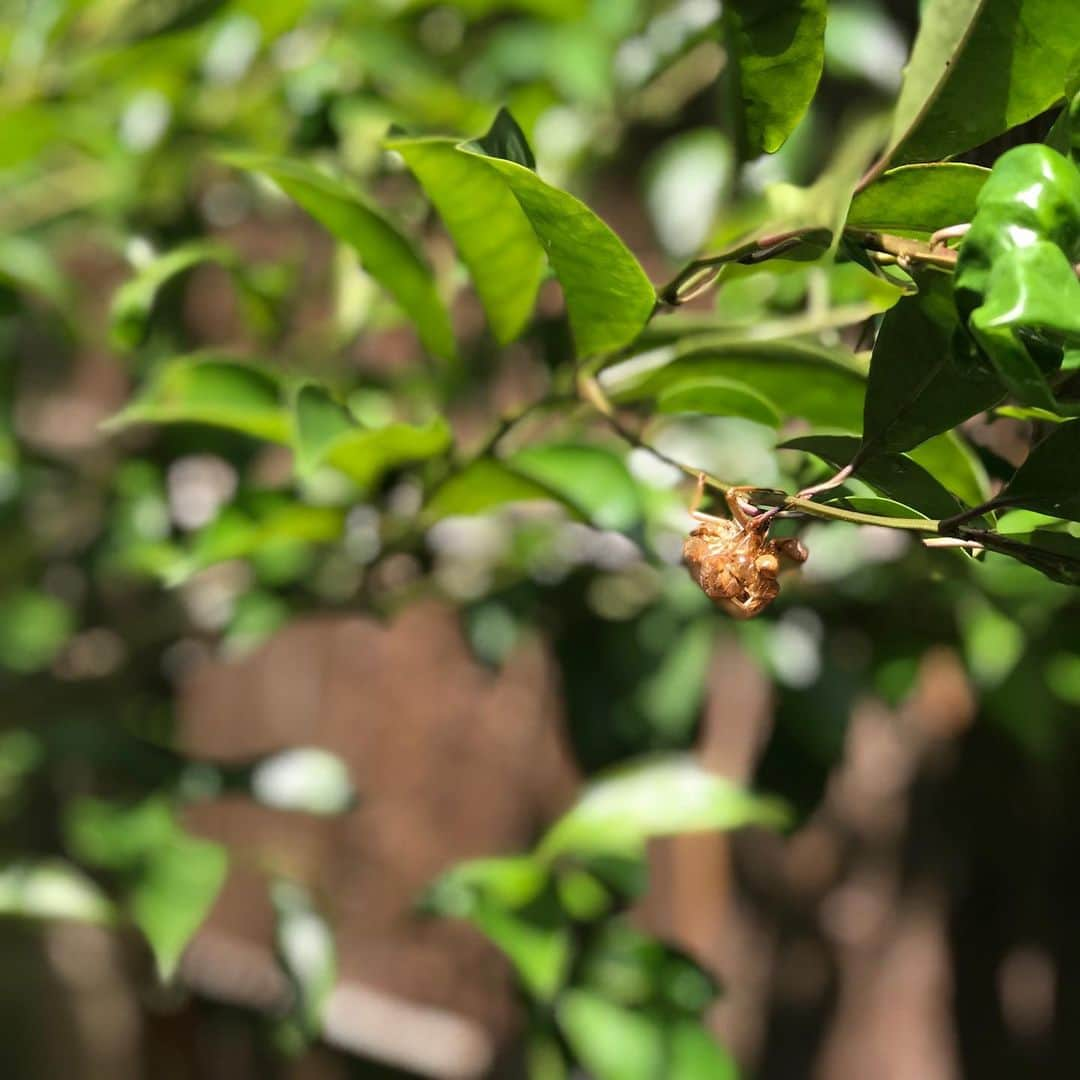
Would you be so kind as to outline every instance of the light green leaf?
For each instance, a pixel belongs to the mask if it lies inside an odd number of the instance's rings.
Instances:
[[[559,1024],[576,1057],[595,1080],[654,1080],[661,1076],[675,1076],[665,1070],[665,1061],[663,1031],[656,1018],[645,1012],[628,1009],[613,1003],[598,994],[582,989],[570,989],[560,996],[556,1011]]]
[[[75,630],[75,620],[71,610],[62,601],[42,590],[21,589],[0,598],[0,667],[23,675],[46,668],[58,654]]]
[[[908,457],[923,468],[939,481],[941,485],[968,505],[981,505],[990,495],[990,483],[985,469],[974,451],[957,432],[945,432],[928,440],[907,452]]]
[[[846,362],[851,354],[793,341],[765,342],[734,338],[725,344],[682,353],[679,349],[658,350],[610,367],[601,372],[598,380],[611,398],[620,402],[637,401],[679,391],[691,396],[719,379],[737,382],[766,399],[783,418],[801,417],[820,427],[830,427],[854,432],[859,430],[866,380]]]
[[[539,500],[558,503],[562,502],[559,496],[548,487],[518,473],[503,463],[490,459],[482,459],[472,463],[446,480],[433,494],[426,507],[429,520],[437,520],[446,516],[480,514],[507,503]]]
[[[563,290],[569,320],[579,355],[585,357],[617,350],[634,339],[651,316],[655,302],[655,291],[640,265],[616,234],[579,199],[544,182],[529,169],[512,161],[476,155],[504,179],[529,220],[544,249]]]
[[[695,412],[719,416],[738,416],[772,427],[777,427],[783,422],[779,410],[772,402],[750,386],[735,380],[717,377],[686,383],[677,383],[659,394],[657,406],[661,413]]]
[[[400,153],[437,209],[469,272],[497,339],[504,344],[517,337],[530,316],[545,269],[544,250],[516,198],[501,177],[493,173],[480,156],[458,149],[455,141],[442,139],[395,139],[388,142],[388,147]]]
[[[275,376],[263,368],[237,361],[196,357],[183,357],[166,362],[157,368],[132,402],[102,425],[105,430],[112,431],[143,423],[193,423],[225,428],[272,442],[288,443],[291,429],[290,417],[281,400],[280,389]]]
[[[702,768],[691,756],[671,755],[647,759],[614,769],[587,785],[577,803],[552,826],[537,849],[540,856],[551,860],[563,854],[633,856],[643,854],[647,838],[682,833],[732,829],[752,824],[781,828],[788,821],[788,812],[781,802],[744,791],[727,780]]]
[[[816,91],[823,70],[826,0],[726,0],[721,11],[733,103],[736,113],[736,133],[743,159],[778,150],[804,115]]]
[[[63,920],[101,924],[111,923],[115,917],[114,907],[93,881],[71,864],[61,859],[19,860],[0,868],[0,916],[30,919]]]
[[[641,517],[641,503],[637,486],[619,455],[603,448],[579,444],[548,444],[528,447],[513,454],[506,463],[517,473],[529,478],[558,493],[567,502],[577,507],[602,529],[629,530]]]
[[[392,295],[412,320],[423,343],[434,354],[444,358],[453,358],[455,347],[449,317],[437,293],[432,271],[405,237],[378,212],[367,204],[350,186],[298,161],[245,153],[230,152],[221,156],[227,163],[268,177],[338,239],[356,249],[366,271]]]
[[[163,287],[171,281],[198,264],[209,261],[232,267],[237,261],[235,254],[223,245],[207,241],[192,241],[153,259],[117,289],[113,297],[110,314],[110,334],[113,345],[122,350],[132,350],[144,339],[154,304]]]
[[[953,163],[907,165],[887,171],[853,198],[846,225],[851,228],[913,234],[930,234],[946,226],[968,222],[974,217],[977,196],[990,174],[989,170],[972,165]]]
[[[1066,76],[1080,36],[1080,6],[1058,0],[932,0],[924,5],[921,22],[896,108],[889,148],[880,165],[939,160],[971,148],[1035,116],[1062,99]]]

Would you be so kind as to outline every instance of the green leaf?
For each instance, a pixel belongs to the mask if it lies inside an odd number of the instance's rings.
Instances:
[[[953,163],[907,165],[887,171],[853,198],[846,225],[851,228],[917,234],[930,234],[945,226],[969,222],[974,217],[977,196],[990,174],[989,170],[972,165]]]
[[[92,880],[64,859],[17,860],[0,868],[0,916],[30,919],[61,920],[105,924],[113,922],[115,914],[112,904]]]
[[[400,153],[438,211],[471,276],[497,340],[505,344],[516,337],[529,319],[545,269],[545,253],[528,219],[505,182],[478,155],[462,151],[452,139],[394,139],[386,145]]]
[[[727,780],[708,771],[687,755],[660,756],[617,768],[588,784],[576,804],[551,827],[538,848],[539,855],[550,860],[564,854],[587,855],[641,855],[647,838],[682,833],[732,829],[751,824],[780,827],[788,821],[787,809],[780,802],[744,791]]]
[[[854,475],[869,485],[881,495],[912,508],[930,519],[944,519],[955,515],[963,509],[962,504],[932,475],[909,458],[899,453],[880,453],[857,464]],[[800,450],[814,454],[838,469],[851,463],[855,458],[860,446],[860,440],[854,437],[818,435],[796,438],[781,444],[781,448]]]
[[[928,440],[907,452],[908,457],[932,475],[941,485],[968,505],[979,505],[986,501],[990,493],[989,479],[984,468],[977,455],[957,432],[945,432]]]
[[[547,444],[527,447],[512,454],[507,463],[515,472],[531,479],[558,493],[567,502],[579,508],[599,527],[614,530],[627,530],[637,523],[641,516],[641,501],[637,487],[621,457],[611,451],[599,447],[577,444]]]
[[[895,112],[890,147],[883,159],[894,164],[937,160],[970,149],[1034,117],[1062,98],[1067,72],[1080,36],[1080,6],[1058,0],[932,0],[924,6],[921,23]]]
[[[535,157],[524,133],[509,111],[504,107],[499,109],[489,130],[485,135],[475,140],[476,147],[487,156],[511,161],[530,169],[536,170]]]
[[[476,156],[503,177],[537,234],[563,291],[569,320],[579,355],[585,357],[610,352],[625,346],[637,336],[653,312],[656,293],[640,265],[618,236],[580,200],[542,181],[532,170],[509,160]]]
[[[279,385],[275,377],[260,367],[236,361],[191,357],[169,360],[157,368],[132,402],[102,425],[105,430],[112,431],[143,423],[193,423],[225,428],[258,438],[281,443],[289,442],[291,426],[289,414],[282,404]]]
[[[423,427],[393,422],[380,428],[363,428],[356,423],[347,409],[335,402],[323,388],[309,385],[302,388],[297,396],[295,445],[298,471],[305,476],[324,464],[332,466],[346,475],[362,490],[367,490],[388,470],[403,464],[425,460],[445,452],[451,444],[451,433],[445,420],[439,416]]]
[[[253,798],[262,804],[277,809],[323,815],[338,815],[355,805],[356,795],[347,765],[338,755],[318,747],[293,747],[265,757],[250,767],[247,783]]]
[[[716,1042],[715,1037],[700,1024],[689,1021],[681,1021],[672,1024],[669,1032],[668,1075],[674,1080],[738,1080],[739,1070],[734,1058]]]
[[[115,347],[124,350],[132,350],[145,339],[154,302],[165,285],[196,265],[208,261],[231,267],[237,263],[236,255],[223,245],[207,241],[192,241],[153,259],[119,287],[113,297],[110,314],[110,337]]]
[[[994,501],[996,507],[1018,507],[1073,521],[1080,521],[1080,419],[1061,424],[1031,450],[1029,455]]]
[[[153,952],[159,976],[165,981],[171,978],[189,941],[204,921],[225,880],[228,863],[226,852],[220,845],[189,836],[178,830],[171,840],[148,858],[131,890],[129,901],[132,919],[145,936]]]
[[[736,130],[741,159],[778,151],[806,112],[815,93],[823,69],[826,0],[727,0],[722,7],[722,20],[730,83],[736,114]]]
[[[325,919],[315,907],[307,890],[294,882],[278,879],[271,884],[270,893],[276,917],[275,930],[276,953],[293,987],[295,998],[292,1009],[306,1035],[313,1037],[321,1031],[323,1011],[337,979],[337,954],[333,935]]]
[[[1080,586],[1080,540],[1068,534],[1044,529],[1039,529],[1027,534],[1012,534],[1005,536],[992,533],[980,535],[980,540],[988,550],[1007,555],[1034,568],[1052,580],[1067,585]]]
[[[658,410],[662,413],[694,412],[719,416],[738,416],[772,427],[779,427],[782,421],[779,410],[771,401],[748,385],[737,381],[718,377],[698,380],[690,383],[678,383],[660,393],[657,404]]]
[[[378,212],[367,204],[350,186],[298,161],[246,153],[230,152],[221,156],[223,160],[237,167],[265,175],[338,239],[356,249],[366,271],[390,293],[413,322],[424,345],[437,356],[451,359],[456,351],[448,314],[438,295],[430,268],[405,237]]]
[[[674,1076],[665,1070],[663,1031],[654,1017],[643,1011],[636,1011],[614,1004],[598,994],[582,989],[570,989],[560,996],[556,1012],[559,1024],[573,1052],[591,1076],[598,1080],[653,1080],[660,1076]]]
[[[768,401],[784,419],[800,417],[819,427],[833,427],[854,432],[860,430],[865,381],[861,375],[843,362],[850,354],[793,341],[763,342],[735,338],[726,344],[684,353],[677,349],[661,350],[609,367],[600,373],[599,380],[611,399],[621,402],[637,401],[679,391],[689,395],[706,391],[717,378],[742,384]]]
[[[862,428],[866,454],[908,450],[990,407],[1004,395],[1000,380],[978,359],[965,338],[958,334],[949,281],[936,275],[921,283],[924,289],[918,296],[903,298],[885,316],[876,341],[871,362]]]
[[[446,516],[479,514],[508,503],[539,500],[558,503],[564,502],[555,492],[546,486],[518,473],[503,463],[492,459],[482,459],[472,463],[446,480],[433,494],[426,507],[429,520],[437,520]]]
[[[22,674],[28,674],[46,668],[59,653],[75,630],[75,620],[71,610],[57,598],[45,592],[31,589],[21,589],[0,599],[0,667]]]

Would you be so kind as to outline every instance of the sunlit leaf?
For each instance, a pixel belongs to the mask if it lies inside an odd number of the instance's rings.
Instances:
[[[1019,507],[1040,512],[1054,517],[1080,521],[1080,420],[1072,420],[1056,427],[1049,435],[1036,445],[1005,487],[993,501],[997,507]]]
[[[255,365],[236,361],[198,357],[183,357],[166,362],[157,368],[132,401],[103,425],[105,430],[112,431],[138,424],[192,423],[224,428],[269,441],[284,443],[289,441],[292,426],[288,412],[282,404],[279,385],[273,374]]]
[[[366,271],[388,291],[412,320],[423,343],[434,354],[446,358],[454,356],[455,345],[448,315],[438,295],[431,270],[409,242],[383,215],[368,204],[348,185],[300,161],[274,158],[253,154],[230,152],[222,158],[232,165],[267,176],[338,239],[356,249]]]
[[[887,171],[866,188],[854,195],[846,226],[859,229],[905,233],[928,234],[950,225],[968,223],[974,215],[976,198],[989,174],[989,170],[972,165],[949,162],[945,163],[908,165]]]
[[[467,515],[484,513],[504,504],[526,501],[562,502],[559,496],[550,488],[517,472],[500,462],[492,459],[483,459],[474,462],[452,476],[436,489],[425,508],[429,518],[433,520],[452,515]]]
[[[662,1027],[654,1016],[614,1004],[598,994],[583,989],[571,989],[561,995],[557,1007],[558,1022],[573,1051],[595,1080],[651,1080],[665,1073],[665,1049]]]
[[[736,119],[736,131],[743,159],[778,150],[804,115],[814,95],[823,69],[826,0],[728,0],[721,8],[730,92]]]
[[[26,860],[9,863],[0,868],[0,916],[30,919],[61,920],[95,923],[111,923],[115,916],[113,906],[93,881],[71,864],[61,859]]]
[[[642,853],[647,838],[680,833],[731,829],[753,824],[780,828],[789,820],[786,808],[780,802],[744,791],[725,779],[706,770],[689,756],[673,755],[648,759],[615,769],[590,783],[573,808],[554,824],[541,842],[538,853],[549,859],[565,854],[598,855],[622,855]]]

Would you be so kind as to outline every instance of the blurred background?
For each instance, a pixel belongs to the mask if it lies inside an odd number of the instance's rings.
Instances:
[[[545,394],[571,350],[556,291],[542,290],[538,315],[521,341],[498,348],[427,203],[383,138],[390,127],[476,137],[506,104],[531,140],[543,176],[581,196],[620,234],[657,283],[727,234],[744,206],[777,185],[809,183],[832,154],[850,113],[889,107],[918,21],[915,0],[830,2],[825,82],[808,116],[777,156],[740,162],[725,124],[718,0],[10,0],[0,4],[0,702],[0,1074],[12,1078],[525,1077],[530,1004],[501,955],[469,925],[417,911],[426,887],[461,859],[526,851],[597,770],[648,751],[693,749],[710,770],[789,800],[797,814],[790,832],[670,838],[649,847],[649,885],[629,923],[692,955],[723,987],[707,1021],[747,1074],[764,1080],[1066,1076],[1080,1072],[1080,884],[1080,608],[1073,592],[1014,562],[925,552],[898,533],[816,522],[801,533],[813,557],[765,619],[737,625],[713,609],[677,564],[689,492],[663,461],[606,439],[619,468],[587,480],[605,491],[601,528],[515,510],[443,521],[416,544],[408,539],[420,492],[408,469],[389,469],[366,500],[316,474],[281,514],[288,452],[218,429],[189,424],[108,434],[100,426],[162,358],[203,349],[272,357],[285,370],[350,381],[352,410],[372,427],[444,409],[460,446],[480,446],[499,422]],[[437,387],[412,330],[348,252],[271,188],[230,170],[214,153],[239,146],[335,162],[422,240],[452,307],[463,363]],[[693,309],[719,326],[768,330],[807,317],[816,341],[860,345],[852,331],[892,302],[865,276],[817,266],[736,277]],[[805,479],[798,455],[774,451],[775,431],[750,419],[673,416],[653,421],[649,440],[667,453],[733,481],[788,488]],[[968,431],[991,478],[1023,459],[1031,425],[1006,419]],[[171,902],[214,865],[215,844],[229,851],[228,878],[193,941]],[[318,961],[332,927],[320,1037],[295,1018],[297,950]],[[107,913],[124,883],[155,954],[180,964],[163,984],[144,940]]]

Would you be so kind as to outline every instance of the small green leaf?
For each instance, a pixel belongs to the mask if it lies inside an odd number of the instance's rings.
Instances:
[[[962,504],[932,475],[905,455],[897,453],[880,453],[857,464],[854,474],[883,496],[912,508],[930,519],[944,519],[955,515],[963,509]],[[781,448],[802,450],[816,455],[837,469],[854,461],[861,441],[855,437],[818,435],[797,438],[781,444]]]
[[[855,195],[848,215],[847,226],[851,228],[917,234],[929,234],[948,225],[967,223],[974,217],[977,196],[990,174],[988,170],[974,165],[949,163],[907,165],[887,171],[866,188]]]
[[[1073,521],[1080,521],[1080,420],[1072,420],[1056,427],[1049,435],[1036,445],[1005,487],[994,500],[994,505],[1002,507],[1018,507]]]
[[[896,164],[937,160],[970,149],[1039,114],[1062,98],[1066,77],[1080,34],[1080,6],[1058,0],[932,0],[924,6],[921,22],[895,112],[890,148],[881,161]],[[993,92],[988,92],[987,73],[993,73]]]
[[[388,291],[412,320],[423,343],[434,354],[444,358],[453,358],[455,347],[449,316],[438,295],[430,268],[405,237],[378,212],[367,204],[350,186],[298,161],[245,153],[231,152],[222,156],[223,160],[237,167],[267,176],[338,239],[356,249],[366,271]]]
[[[844,362],[851,355],[794,341],[764,342],[733,338],[730,342],[696,351],[662,350],[609,367],[600,373],[599,380],[610,397],[621,402],[635,401],[678,391],[691,396],[718,379],[739,383],[767,400],[784,419],[800,417],[819,427],[830,427],[854,432],[860,430],[865,384],[863,377]]]
[[[688,383],[677,383],[660,393],[657,404],[658,410],[662,413],[696,412],[715,416],[738,416],[772,427],[779,427],[782,421],[781,413],[772,402],[748,385],[734,380],[716,377]]]
[[[556,1012],[559,1024],[576,1057],[595,1080],[653,1080],[660,1076],[675,1076],[665,1069],[665,1048],[662,1028],[655,1017],[643,1011],[628,1009],[613,1003],[596,993],[581,989],[570,989],[560,996]]]
[[[441,139],[394,139],[386,145],[401,154],[441,216],[471,276],[496,338],[505,345],[520,333],[531,314],[539,286],[545,271],[545,256],[537,235],[508,186],[478,155],[462,151],[454,141]]]
[[[706,770],[689,756],[673,755],[652,758],[615,769],[588,784],[575,806],[553,825],[539,845],[538,854],[550,860],[564,854],[587,855],[642,855],[647,838],[681,833],[732,829],[752,824],[781,828],[788,820],[788,812],[780,802],[746,792],[725,779]]]
[[[262,368],[242,362],[196,357],[184,357],[168,361],[157,369],[132,402],[102,425],[109,432],[137,424],[192,423],[225,428],[265,440],[282,443],[289,442],[291,425],[288,413],[282,404],[279,385],[275,377]]]
[[[295,434],[293,442],[297,472],[302,476],[310,474],[323,463],[328,450],[339,438],[357,427],[355,420],[344,406],[333,400],[327,391],[320,386],[304,385],[297,394],[295,404]]]
[[[637,523],[641,515],[641,502],[637,487],[621,457],[603,448],[578,444],[547,444],[527,447],[513,454],[506,462],[515,472],[533,480],[560,494],[565,501],[579,508],[599,527],[614,530],[627,530]]]
[[[161,290],[171,281],[198,264],[209,261],[232,267],[237,261],[235,254],[223,245],[207,241],[192,241],[153,259],[119,287],[113,297],[110,315],[110,336],[114,345],[121,350],[131,350],[141,343],[146,335],[153,306]]]
[[[467,515],[484,513],[507,503],[539,500],[558,503],[564,502],[555,492],[546,486],[516,472],[505,464],[492,459],[482,459],[472,463],[446,480],[433,494],[426,507],[429,520],[435,520],[452,515]]]
[[[728,0],[723,4],[722,21],[730,82],[737,117],[736,130],[741,159],[778,151],[805,113],[815,93],[823,69],[826,0]]]
[[[511,161],[530,169],[536,170],[535,157],[524,133],[511,114],[506,108],[500,108],[491,126],[485,135],[475,140],[476,145],[485,156]]]
[[[533,171],[512,161],[476,155],[504,179],[529,220],[549,258],[553,270],[562,287],[571,328],[580,357],[612,352],[626,345],[637,336],[653,312],[656,293],[640,265],[618,236],[580,200],[542,181]]]
[[[863,422],[864,454],[908,450],[990,407],[1004,395],[1000,381],[974,353],[966,338],[957,333],[957,322],[948,280],[934,276],[921,283],[924,291],[917,296],[903,298],[885,316],[874,347],[867,388]]]

